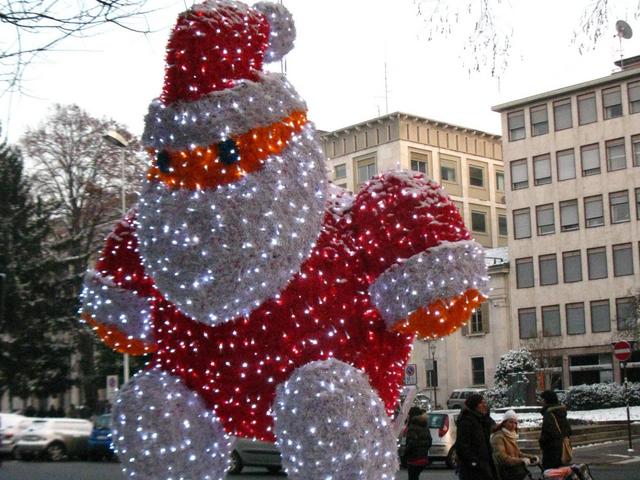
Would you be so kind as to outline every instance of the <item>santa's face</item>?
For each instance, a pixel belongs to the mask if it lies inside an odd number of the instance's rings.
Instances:
[[[213,325],[245,315],[266,299],[276,296],[289,281],[309,254],[319,233],[323,213],[325,184],[323,157],[314,129],[306,120],[304,104],[281,76],[264,75],[261,82],[247,82],[231,90],[208,96],[206,100],[167,108],[153,105],[148,116],[144,140],[155,157],[139,202],[138,227],[140,250],[147,272],[152,275],[159,290],[182,311],[197,321]]]

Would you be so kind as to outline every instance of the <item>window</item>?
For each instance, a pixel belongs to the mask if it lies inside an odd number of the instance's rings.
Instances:
[[[484,187],[484,169],[480,167],[469,165],[469,179],[470,185],[476,187],[480,187],[480,188]]]
[[[366,159],[357,160],[356,164],[357,168],[357,177],[358,185],[361,185],[368,181],[371,178],[376,175],[377,171],[376,165],[376,161],[375,157],[364,158]]]
[[[597,117],[596,98],[594,92],[588,94],[582,95],[578,97],[578,108],[579,124],[583,125],[595,122],[597,121]]]
[[[598,248],[587,249],[589,279],[592,280],[604,278],[608,277],[607,264],[606,251],[605,247],[598,247]]]
[[[496,176],[496,187],[497,191],[501,192],[505,192],[505,187],[504,172],[497,171],[495,174]]]
[[[572,127],[572,125],[571,98],[564,99],[554,102],[553,106],[554,110],[554,127],[556,131],[567,129]]]
[[[548,125],[548,116],[547,105],[545,104],[543,105],[535,106],[530,109],[531,121],[531,135],[534,136],[545,134],[549,132]]]
[[[440,169],[441,177],[441,181],[453,182],[453,183],[457,182],[456,177],[456,166],[451,164],[446,163],[441,163]]]
[[[549,154],[533,157],[534,179],[535,185],[539,185],[551,183],[551,165],[550,158]]]
[[[334,178],[337,179],[341,179],[346,178],[346,164],[339,164],[334,167]]]
[[[531,256],[527,258],[516,259],[516,272],[517,288],[529,288],[534,286],[533,258]]]
[[[556,254],[550,254],[546,255],[541,255],[539,258],[539,266],[540,284],[541,286],[548,285],[554,285],[558,283],[557,270],[557,263]]]
[[[577,282],[582,280],[582,275],[581,254],[580,250],[573,251],[563,252],[563,275],[565,283],[570,283]]]
[[[628,83],[628,85],[629,110],[631,114],[640,112],[640,82]]]
[[[586,333],[584,304],[582,302],[578,303],[571,303],[566,305],[566,326],[568,335],[582,334]]]
[[[525,209],[513,210],[514,224],[514,239],[520,239],[527,238],[531,237],[531,231],[530,208],[523,208]]]
[[[579,228],[578,210],[578,205],[577,200],[570,200],[568,201],[560,202],[560,209],[561,231],[568,231],[575,230]]]
[[[631,243],[623,244],[613,245],[612,250],[613,252],[614,276],[626,276],[634,274],[632,247]]]
[[[602,91],[602,95],[604,115],[604,119],[609,119],[621,116],[622,114],[622,104],[620,87],[616,86]]]
[[[635,135],[631,137],[632,149],[632,162],[633,166],[640,166],[640,135]]]
[[[625,142],[623,138],[607,141],[605,145],[606,151],[607,167],[608,171],[612,171],[624,169],[626,168]]]
[[[518,312],[520,339],[537,338],[537,327],[536,312],[535,308],[528,308],[524,309],[519,309]]]
[[[428,174],[428,169],[429,155],[426,153],[422,153],[410,150],[410,162],[411,170],[414,171],[423,173]]]
[[[555,229],[554,208],[553,204],[548,204],[544,205],[536,206],[537,232],[538,236],[544,235],[551,234],[555,233]]]
[[[594,144],[581,147],[582,175],[585,176],[599,174],[600,172],[600,167],[599,144]]]
[[[585,225],[587,228],[591,227],[595,227],[604,225],[604,220],[603,201],[601,195],[595,195],[597,196],[585,197],[584,201],[585,217]]]
[[[569,356],[570,372],[570,377],[571,385],[593,384],[600,383],[609,383],[613,382],[613,372],[611,354],[590,354],[586,355]]]
[[[482,212],[473,211],[471,212],[472,222],[472,231],[477,232],[486,233],[486,213]]]
[[[568,150],[560,151],[556,153],[557,163],[557,169],[558,181],[573,179],[576,177],[575,160],[574,149],[570,149]]]
[[[609,332],[611,328],[610,325],[610,313],[609,300],[590,301],[591,319],[591,329],[593,333],[605,332]]]
[[[560,310],[558,304],[553,306],[548,306],[542,307],[542,316],[543,336],[547,337],[552,336],[561,336],[561,331]]]
[[[525,138],[525,133],[524,110],[508,113],[508,118],[509,140],[514,141],[519,140]]]
[[[636,217],[639,221],[640,219],[640,188],[636,188],[635,190],[636,204]]]
[[[501,236],[508,236],[507,218],[505,215],[498,215],[498,234]]]
[[[634,310],[634,298],[632,297],[616,298],[616,312],[617,330],[626,330],[633,329],[636,324],[636,318]]]
[[[482,310],[479,306],[472,311],[469,323],[470,329],[470,334],[477,334],[484,333],[483,325]]]
[[[611,223],[618,223],[630,221],[630,211],[628,195],[627,191],[610,193],[609,196]]]
[[[472,385],[485,385],[484,357],[476,357],[471,359],[472,367]]]
[[[528,176],[527,161],[526,159],[511,161],[511,176],[512,190],[520,189],[528,187]]]

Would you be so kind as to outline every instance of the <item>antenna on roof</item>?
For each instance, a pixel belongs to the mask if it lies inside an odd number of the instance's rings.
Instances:
[[[617,35],[619,39],[620,57],[620,68],[624,70],[623,63],[623,58],[622,39],[629,39],[633,36],[633,31],[627,22],[623,20],[618,20],[616,23],[616,27]]]

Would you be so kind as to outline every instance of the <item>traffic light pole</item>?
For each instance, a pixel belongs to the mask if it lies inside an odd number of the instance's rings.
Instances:
[[[627,361],[621,362],[621,366],[623,371],[624,391],[625,400],[626,404],[627,428],[628,438],[628,452],[633,452],[632,437],[629,401],[628,387],[627,376]]]

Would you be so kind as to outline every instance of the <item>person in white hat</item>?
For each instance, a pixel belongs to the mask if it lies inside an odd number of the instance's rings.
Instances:
[[[494,460],[498,474],[500,480],[523,480],[528,474],[527,466],[538,463],[539,460],[537,456],[525,454],[520,450],[517,444],[518,436],[518,417],[514,410],[509,410],[504,413],[500,428],[491,436],[491,443],[493,452]]]

